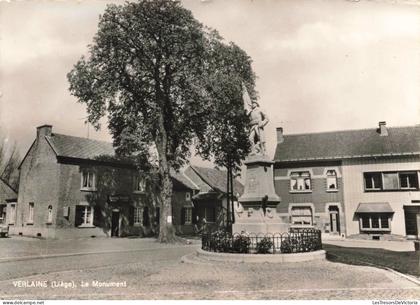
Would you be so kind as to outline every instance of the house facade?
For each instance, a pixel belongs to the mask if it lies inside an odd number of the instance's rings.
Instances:
[[[274,181],[277,194],[281,197],[281,202],[278,206],[278,211],[291,226],[316,227],[328,234],[367,239],[399,239],[419,236],[420,226],[420,193],[419,184],[420,162],[420,126],[400,127],[388,128],[385,122],[380,122],[378,128],[306,134],[284,135],[281,128],[277,129],[277,146],[274,158]]]
[[[185,178],[189,181],[192,191],[191,202],[187,202],[180,210],[179,208],[174,211],[174,219],[178,224],[176,226],[178,234],[195,234],[197,229],[205,221],[207,229],[226,226],[227,222],[227,200],[226,195],[227,185],[227,172],[224,170],[195,166],[188,166],[182,173]],[[233,182],[233,190],[236,198],[243,193],[244,187],[236,178]],[[183,182],[188,185],[186,181]]]
[[[13,226],[15,222],[16,209],[17,197],[17,193],[7,182],[0,178],[0,225],[9,225]]]
[[[20,179],[14,223],[10,228],[10,234],[37,236],[51,238],[67,238],[97,236],[124,236],[131,235],[144,236],[156,233],[159,221],[159,210],[147,188],[146,180],[135,168],[132,164],[112,158],[115,154],[111,143],[53,133],[51,125],[44,125],[37,128],[37,136],[22,162],[20,166]],[[179,204],[184,204],[188,199],[188,194],[192,195],[192,190],[182,182],[173,177],[174,183],[174,196]]]

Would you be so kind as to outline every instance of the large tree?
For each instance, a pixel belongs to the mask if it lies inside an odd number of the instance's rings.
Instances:
[[[18,190],[19,178],[19,172],[18,168],[21,160],[19,152],[16,143],[9,141],[5,141],[5,139],[0,133],[0,178],[12,187],[14,190]]]
[[[215,157],[217,163],[223,165],[227,155],[237,166],[250,149],[247,140],[248,121],[243,108],[242,97],[242,84],[246,85],[252,97],[255,97],[254,84],[255,77],[251,67],[251,59],[235,44],[226,44],[216,32],[206,28],[193,17],[191,12],[183,8],[178,1],[144,1],[108,6],[100,19],[97,32],[89,49],[89,58],[82,57],[68,75],[71,93],[87,105],[88,121],[98,128],[101,117],[107,116],[109,129],[114,139],[114,145],[120,155],[137,155],[146,163],[155,157],[158,170],[161,212],[159,239],[163,242],[172,240],[174,235],[171,218],[172,183],[169,169],[178,169],[188,162],[191,146],[195,144],[196,152],[207,158]]]

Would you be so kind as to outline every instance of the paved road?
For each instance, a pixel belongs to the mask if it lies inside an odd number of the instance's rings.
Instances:
[[[12,261],[0,263],[0,278],[2,282],[38,274],[43,274],[53,272],[59,272],[73,270],[84,270],[101,267],[124,265],[131,263],[155,264],[163,266],[172,264],[180,259],[184,255],[193,251],[198,246],[181,246],[175,247],[173,246],[169,248],[158,247],[138,250],[131,250],[127,252],[115,253],[92,254],[62,257],[43,258],[20,261]]]
[[[13,236],[10,238],[4,239],[0,239],[0,262],[5,259],[33,256],[62,254],[110,251],[133,250],[137,250],[153,248],[167,248],[172,246],[158,243],[155,238],[91,238],[69,239],[64,240],[54,239],[49,240],[25,237]],[[192,242],[196,243],[200,242],[197,240],[192,240]]]
[[[181,257],[189,253],[193,253],[196,246],[177,245],[173,246],[158,245],[150,243],[150,247],[125,253],[110,253],[39,259],[0,263],[0,297],[10,299],[20,298],[59,299],[420,299],[420,287],[411,282],[385,270],[367,267],[344,265],[325,261],[294,264],[259,264],[219,263],[202,260],[189,254],[190,260],[185,263],[181,263]],[[124,241],[116,241],[109,239],[102,242],[108,250],[121,246]],[[91,287],[95,281],[106,284],[125,283],[125,287]],[[35,281],[46,281],[48,287],[18,287],[24,285],[31,285]],[[52,287],[52,283],[74,283],[75,287]],[[82,283],[88,283],[90,287],[82,287]]]

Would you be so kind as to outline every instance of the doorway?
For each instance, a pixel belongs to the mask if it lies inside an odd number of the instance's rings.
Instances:
[[[340,230],[339,211],[338,206],[330,206],[329,208],[330,226],[330,233],[335,234],[340,234]]]
[[[120,216],[120,212],[116,210],[114,210],[112,211],[111,224],[111,237],[118,237],[119,235],[119,228]]]
[[[420,234],[420,206],[404,206],[405,225],[406,229],[406,235],[409,236],[418,237]]]

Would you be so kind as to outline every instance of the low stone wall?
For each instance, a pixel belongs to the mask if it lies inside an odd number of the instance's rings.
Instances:
[[[206,251],[201,249],[197,249],[197,255],[208,260],[224,262],[255,263],[286,263],[299,262],[321,260],[326,260],[326,250],[321,250],[310,252],[299,253],[279,254],[247,254],[225,253],[219,253]]]

